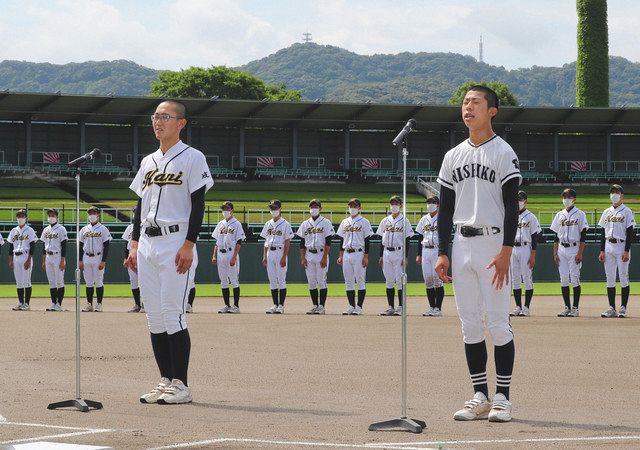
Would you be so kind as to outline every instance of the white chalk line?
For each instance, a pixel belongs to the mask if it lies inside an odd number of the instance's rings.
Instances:
[[[7,420],[5,417],[0,414],[0,422],[6,422]]]
[[[530,443],[553,442],[580,442],[618,440],[640,440],[640,435],[618,435],[616,436],[575,437],[553,438],[534,438],[512,439],[475,440],[455,440],[433,441],[398,443],[388,443],[372,444],[377,447],[396,446],[400,446],[405,449],[404,445],[427,445],[450,444],[483,444],[516,443]]]
[[[28,427],[33,427],[46,428],[68,430],[85,431],[100,430],[98,429],[83,427],[73,427],[69,426],[55,425],[35,423],[9,422],[5,421],[0,421],[0,425],[10,425]]]
[[[73,427],[58,425],[54,425],[35,423],[10,422],[6,421],[0,421],[0,425],[42,428],[51,429],[68,430],[68,433],[61,433],[49,435],[17,439],[0,442],[0,445],[32,442],[49,439],[59,439],[63,438],[97,434],[118,431],[113,429],[99,429],[89,428]]]
[[[339,443],[317,442],[295,441],[272,440],[237,438],[219,438],[200,441],[175,444],[153,448],[148,450],[164,450],[204,446],[207,445],[225,443],[250,443],[274,445],[297,446],[310,446],[319,447],[342,448],[356,448],[361,449],[382,448],[378,446],[370,444],[349,444]],[[386,446],[385,449],[394,450],[426,450],[426,447],[418,447],[414,448],[405,446]]]

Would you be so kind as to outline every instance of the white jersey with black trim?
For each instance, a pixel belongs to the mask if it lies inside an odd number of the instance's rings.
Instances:
[[[3,237],[1,233],[0,234],[0,246],[4,245],[4,241],[5,242]]]
[[[112,237],[109,231],[102,223],[99,222],[95,224],[89,224],[83,227],[80,231],[79,241],[83,244],[84,253],[89,253],[94,254],[102,252],[104,242],[112,240]]]
[[[218,248],[227,249],[234,249],[239,240],[244,240],[246,236],[245,235],[241,222],[234,217],[233,217],[228,221],[224,219],[219,222],[212,233],[212,238],[216,240],[216,244]]]
[[[523,243],[528,243],[532,242],[532,235],[538,233],[542,232],[539,222],[537,218],[533,213],[526,209],[521,211],[519,215],[517,232],[516,233],[515,242],[522,244]]]
[[[272,219],[265,224],[260,234],[261,237],[265,239],[264,247],[279,246],[283,246],[286,240],[290,240],[294,235],[291,225],[283,218],[281,216],[277,222]]]
[[[422,235],[422,239],[421,244],[424,246],[432,246],[437,248],[439,243],[438,236],[438,214],[436,214],[432,217],[430,213],[422,217],[419,222],[416,228],[416,233]]]
[[[383,219],[382,219],[376,232],[376,234],[382,237],[382,244],[384,247],[403,248],[405,243],[406,238],[414,236],[414,232],[410,223],[401,213],[395,219],[391,214]]]
[[[508,181],[514,178],[522,178],[520,173],[518,157],[510,145],[496,134],[493,137],[482,143],[475,145],[468,139],[447,152],[442,163],[438,178],[438,183],[454,191],[456,195],[453,219],[453,224],[477,227],[493,226],[503,228],[505,211],[501,187]]]
[[[191,194],[204,186],[207,192],[213,185],[213,180],[204,155],[198,150],[178,140],[165,154],[159,149],[144,158],[141,163],[140,168],[129,188],[142,199],[141,210],[141,227],[161,227],[179,224],[187,226],[191,212]]]
[[[131,249],[131,243],[133,232],[133,224],[129,224],[125,230],[122,236],[123,239],[127,242],[126,249],[129,250]]]
[[[295,234],[304,240],[305,244],[304,244],[307,249],[320,249],[324,247],[326,238],[333,235],[334,231],[332,223],[327,219],[320,215],[315,220],[311,217],[302,222],[302,223]]]
[[[30,248],[30,243],[38,240],[37,236],[34,230],[26,223],[21,229],[18,225],[11,230],[7,239],[7,242],[13,244],[13,252],[29,252]]]
[[[598,224],[599,226],[604,228],[605,232],[605,238],[610,239],[627,240],[626,232],[627,228],[635,225],[636,223],[633,211],[625,205],[622,204],[617,207],[612,206],[604,210]]]
[[[560,210],[555,216],[552,222],[550,229],[557,234],[560,243],[576,243],[580,241],[582,231],[589,228],[585,213],[581,210],[574,206],[568,211],[565,209]]]
[[[357,216],[345,218],[339,226],[336,234],[343,239],[342,246],[343,249],[351,248],[356,249],[364,249],[365,239],[373,235],[374,233],[370,223],[367,219],[358,214]]]
[[[68,239],[67,231],[65,227],[59,223],[55,223],[44,228],[41,234],[40,240],[44,243],[44,248],[45,252],[60,252],[62,247],[61,243]]]

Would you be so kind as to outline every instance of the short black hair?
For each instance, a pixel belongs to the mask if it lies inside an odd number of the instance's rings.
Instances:
[[[474,85],[469,88],[467,92],[474,91],[483,92],[488,104],[488,107],[494,107],[499,110],[499,100],[498,96],[494,90],[486,86],[480,85]]]
[[[187,109],[185,105],[181,102],[176,100],[170,99],[166,100],[164,100],[159,104],[166,103],[171,104],[174,108],[176,112],[176,116],[178,119],[187,118]]]

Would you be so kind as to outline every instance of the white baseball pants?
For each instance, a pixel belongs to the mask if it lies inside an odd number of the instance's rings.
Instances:
[[[511,259],[511,267],[512,289],[521,289],[521,284],[524,283],[526,291],[533,289],[532,274],[532,269],[529,267],[528,262],[531,255],[531,249],[530,244],[525,245],[518,247],[513,247]]]
[[[51,255],[46,255],[45,265],[45,269],[50,289],[51,288],[59,288],[64,287],[64,271],[59,268],[61,257],[62,256],[58,253]]]
[[[358,290],[362,290],[366,289],[366,268],[361,265],[364,257],[364,251],[358,252],[348,253],[345,251],[343,255],[342,269],[346,288],[347,291],[355,290],[353,285],[357,284]]]
[[[236,259],[236,264],[233,266],[230,265],[230,261],[233,256],[234,249],[225,253],[221,253],[218,250],[217,259],[217,268],[221,286],[223,288],[235,287],[239,287],[239,275],[240,255]]]
[[[21,255],[13,255],[13,271],[16,283],[17,288],[27,288],[32,286],[31,281],[31,277],[33,266],[33,260],[29,269],[24,269],[24,265],[28,258],[28,252],[25,252]]]
[[[619,277],[621,287],[627,287],[629,284],[629,268],[630,260],[626,262],[621,261],[624,251],[624,243],[617,243],[615,244],[606,242],[605,247],[605,259],[604,263],[607,285],[608,288],[615,287],[616,283],[616,270]]]
[[[317,289],[315,288],[323,289],[327,288],[327,274],[329,266],[329,261],[327,258],[327,266],[323,269],[320,264],[325,251],[318,250],[318,253],[311,253],[307,251],[305,256],[307,261],[307,266],[305,270],[308,281],[309,289]]]
[[[131,288],[134,289],[138,289],[139,287],[138,274],[134,271],[132,269],[128,268],[128,273],[130,281]]]
[[[431,249],[422,247],[422,265],[421,263],[423,277],[425,284],[428,289],[442,287],[443,283],[437,275],[435,271],[435,265],[437,260],[438,254],[438,248]]]
[[[286,282],[287,264],[284,268],[280,266],[280,261],[283,255],[283,249],[281,248],[276,250],[267,250],[267,272],[270,285],[270,289],[286,289]]]
[[[397,284],[398,288],[402,289],[402,274],[403,270],[402,266],[403,254],[403,250],[389,251],[385,248],[383,255],[383,272],[386,284],[386,288],[393,288]]]
[[[579,244],[575,246],[565,247],[560,244],[558,249],[559,263],[559,270],[561,287],[566,287],[570,284],[574,287],[580,286],[580,270],[583,263],[577,264],[575,258],[579,249]]]
[[[84,265],[83,276],[87,287],[103,287],[104,269],[100,270],[99,265],[101,261],[102,255],[97,255],[92,257],[84,255],[82,260]]]

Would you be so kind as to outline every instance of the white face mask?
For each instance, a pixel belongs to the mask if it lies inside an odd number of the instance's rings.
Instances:
[[[53,216],[49,216],[48,219],[47,218],[49,224],[54,224],[58,222],[58,221],[57,217]]]
[[[621,195],[617,193],[611,193],[610,196],[611,201],[614,205],[615,204],[619,203],[621,199]]]
[[[395,214],[396,213],[400,212],[400,208],[401,209],[400,205],[391,205],[390,208],[391,212]]]
[[[232,212],[228,210],[224,210],[223,209],[222,214],[225,219],[228,219],[232,216]]]
[[[358,208],[354,208],[352,207],[350,208],[349,209],[349,213],[351,216],[355,216],[359,214],[360,210]]]
[[[274,217],[276,217],[280,215],[280,210],[278,209],[276,210],[270,210],[271,215]]]
[[[429,213],[433,213],[434,212],[438,209],[438,205],[433,203],[428,203],[427,205],[427,209]]]
[[[522,210],[525,208],[525,203],[526,202],[522,201],[517,202],[519,203],[519,209]]]
[[[310,208],[310,210],[309,211],[311,216],[316,217],[319,215],[320,211],[320,209],[318,208]]]
[[[17,223],[21,226],[26,224],[26,218],[17,218]]]
[[[98,218],[98,216],[94,214],[90,214],[89,216],[88,214],[88,218],[91,224],[97,222]]]
[[[563,198],[563,205],[567,208],[573,206],[575,201],[573,198]]]

